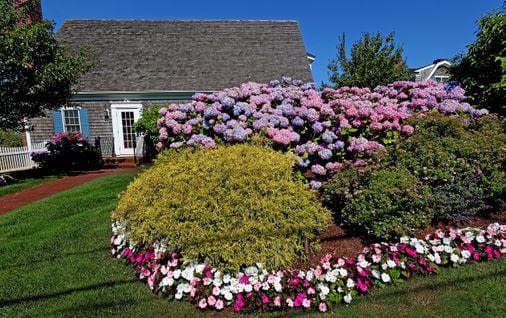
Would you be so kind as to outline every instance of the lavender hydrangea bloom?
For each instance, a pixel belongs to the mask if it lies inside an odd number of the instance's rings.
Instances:
[[[324,160],[329,160],[331,159],[333,155],[332,151],[328,149],[325,149],[318,152],[319,157]]]
[[[323,130],[324,129],[322,124],[319,122],[317,122],[313,124],[312,127],[314,133],[317,134],[321,133]]]
[[[269,82],[269,86],[271,87],[275,87],[279,85],[280,85],[280,81],[278,80],[272,80]]]
[[[311,180],[310,183],[310,187],[314,190],[319,190],[322,186],[322,182],[315,180]]]
[[[336,134],[334,132],[326,130],[322,135],[322,139],[325,143],[330,144],[337,138]]]
[[[241,127],[235,127],[237,128],[229,129],[225,130],[224,134],[224,139],[227,141],[243,141],[247,138],[250,133],[251,135],[251,130],[249,129],[245,129]]]
[[[233,98],[226,96],[221,100],[221,104],[222,104],[224,109],[230,109],[235,104],[235,100]]]
[[[315,164],[311,166],[311,170],[314,174],[319,175],[325,175],[327,173],[326,169],[322,166],[318,164]]]
[[[175,149],[179,148],[185,144],[184,142],[175,142],[173,143],[172,143],[168,146],[171,148],[175,148]]]
[[[300,127],[304,126],[304,122],[305,123],[303,119],[298,116],[291,120],[293,121],[291,122],[293,126]]]
[[[224,133],[224,132],[227,128],[227,126],[225,124],[221,123],[219,124],[218,124],[213,127],[213,131],[217,134],[220,135]]]

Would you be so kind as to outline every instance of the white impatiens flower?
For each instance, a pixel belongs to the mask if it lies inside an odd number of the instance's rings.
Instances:
[[[343,297],[344,301],[348,304],[351,303],[352,299],[351,293],[350,295],[349,293],[347,294]]]
[[[390,277],[387,273],[382,273],[381,276],[382,281],[386,283],[390,282],[391,278]]]
[[[230,283],[231,277],[229,274],[225,274],[223,277],[222,281],[224,281],[222,282],[226,284]]]
[[[177,291],[174,297],[176,298],[174,299],[181,300],[183,296],[183,293],[181,291]]]
[[[258,275],[258,271],[257,267],[253,266],[251,266],[245,269],[245,274],[249,276],[256,276]]]
[[[197,265],[196,265],[195,269],[196,273],[201,274],[202,274],[205,267],[205,265],[203,264],[199,264]]]
[[[317,288],[320,290],[320,294],[326,295],[329,294],[330,290],[328,286],[323,284],[318,284]]]
[[[355,282],[351,279],[348,279],[347,282],[346,286],[349,288],[353,288],[355,286]]]
[[[337,272],[338,272],[340,276],[345,277],[349,276],[348,275],[348,271],[347,270],[343,268],[339,268],[338,270],[337,268]]]
[[[467,250],[462,250],[461,252],[461,256],[466,259],[470,257],[471,257],[471,253]]]
[[[280,282],[275,282],[273,286],[274,286],[275,291],[280,293],[282,290],[282,286]]]
[[[173,277],[174,279],[178,279],[181,275],[181,270],[179,269],[177,269],[173,271]]]
[[[485,238],[481,235],[477,235],[479,236],[476,236],[476,241],[479,243],[483,243],[485,242]]]
[[[363,260],[359,262],[358,265],[363,268],[366,268],[371,264],[365,260]]]
[[[443,238],[443,244],[448,245],[451,243],[451,239],[449,238]]]
[[[311,270],[307,272],[306,274],[306,278],[309,282],[310,281],[314,278],[314,274],[313,271],[312,272]]]
[[[373,277],[378,278],[376,279],[380,278],[380,272],[377,270],[372,270],[372,273]]]
[[[392,260],[388,260],[387,263],[387,264],[389,268],[393,268],[396,267],[396,263]]]
[[[453,252],[453,248],[451,246],[447,245],[444,247],[444,252],[448,253],[452,253]]]
[[[252,285],[250,284],[248,284],[244,286],[244,291],[247,292],[251,292],[253,289]]]
[[[415,249],[418,255],[419,254],[423,254],[425,253],[425,249],[423,245],[419,244],[418,243],[415,247]]]
[[[453,263],[454,261],[454,263],[459,261],[459,259],[458,255],[454,254],[451,254],[450,259]]]
[[[174,283],[174,279],[172,278],[166,277],[161,281],[160,286],[172,286]]]
[[[388,266],[386,263],[383,263],[381,266],[382,269],[385,270],[389,267]]]
[[[181,274],[183,278],[187,280],[187,281],[191,281],[191,280],[194,276],[194,269],[191,265],[183,270]]]
[[[400,243],[406,244],[409,243],[410,239],[410,238],[406,236],[402,236],[400,239]]]
[[[325,280],[332,283],[336,282],[338,273],[337,270],[331,270],[333,271],[328,271],[325,276]]]

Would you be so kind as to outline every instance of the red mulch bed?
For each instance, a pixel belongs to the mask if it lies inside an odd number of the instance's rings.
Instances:
[[[306,262],[296,264],[295,268],[307,268],[317,266],[320,260],[325,254],[330,253],[338,257],[354,257],[358,255],[364,246],[369,245],[362,241],[359,237],[347,234],[343,228],[335,224],[332,224],[319,236],[321,249],[316,253],[308,255],[308,259]],[[465,223],[439,223],[429,227],[419,232],[415,233],[414,237],[422,238],[427,234],[433,233],[438,228],[443,228],[447,226],[453,226],[461,228],[470,227],[475,227],[484,228],[491,223],[495,223],[506,224],[506,211],[502,212],[494,213],[485,216],[477,217]]]
[[[0,214],[3,214],[23,206],[65,190],[69,189],[100,177],[112,174],[132,171],[132,169],[122,168],[115,169],[104,169],[95,171],[85,172],[81,174],[73,176],[69,176],[52,181],[46,182],[18,192],[5,195],[0,198]]]

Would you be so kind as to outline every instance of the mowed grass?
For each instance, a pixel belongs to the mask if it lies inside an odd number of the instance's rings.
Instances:
[[[137,280],[132,268],[126,266],[122,260],[113,259],[109,253],[110,215],[117,201],[117,196],[133,178],[135,174],[119,174],[104,177],[0,216],[0,317],[210,317],[222,317],[225,313],[203,313],[187,303],[171,302],[151,293],[147,285]],[[339,306],[336,311],[326,315],[305,313],[301,311],[248,315],[244,317],[393,317],[502,317],[506,306],[505,277],[506,260],[496,262],[470,265],[461,268],[444,270],[437,276],[418,277],[398,287],[391,287],[376,291],[349,306]]]

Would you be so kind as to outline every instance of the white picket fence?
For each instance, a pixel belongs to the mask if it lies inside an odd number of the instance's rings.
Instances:
[[[30,153],[38,151],[46,151],[45,142],[31,144],[31,151],[27,146],[19,147],[0,147],[0,173],[3,173],[30,169],[36,166],[36,163],[31,160]]]

